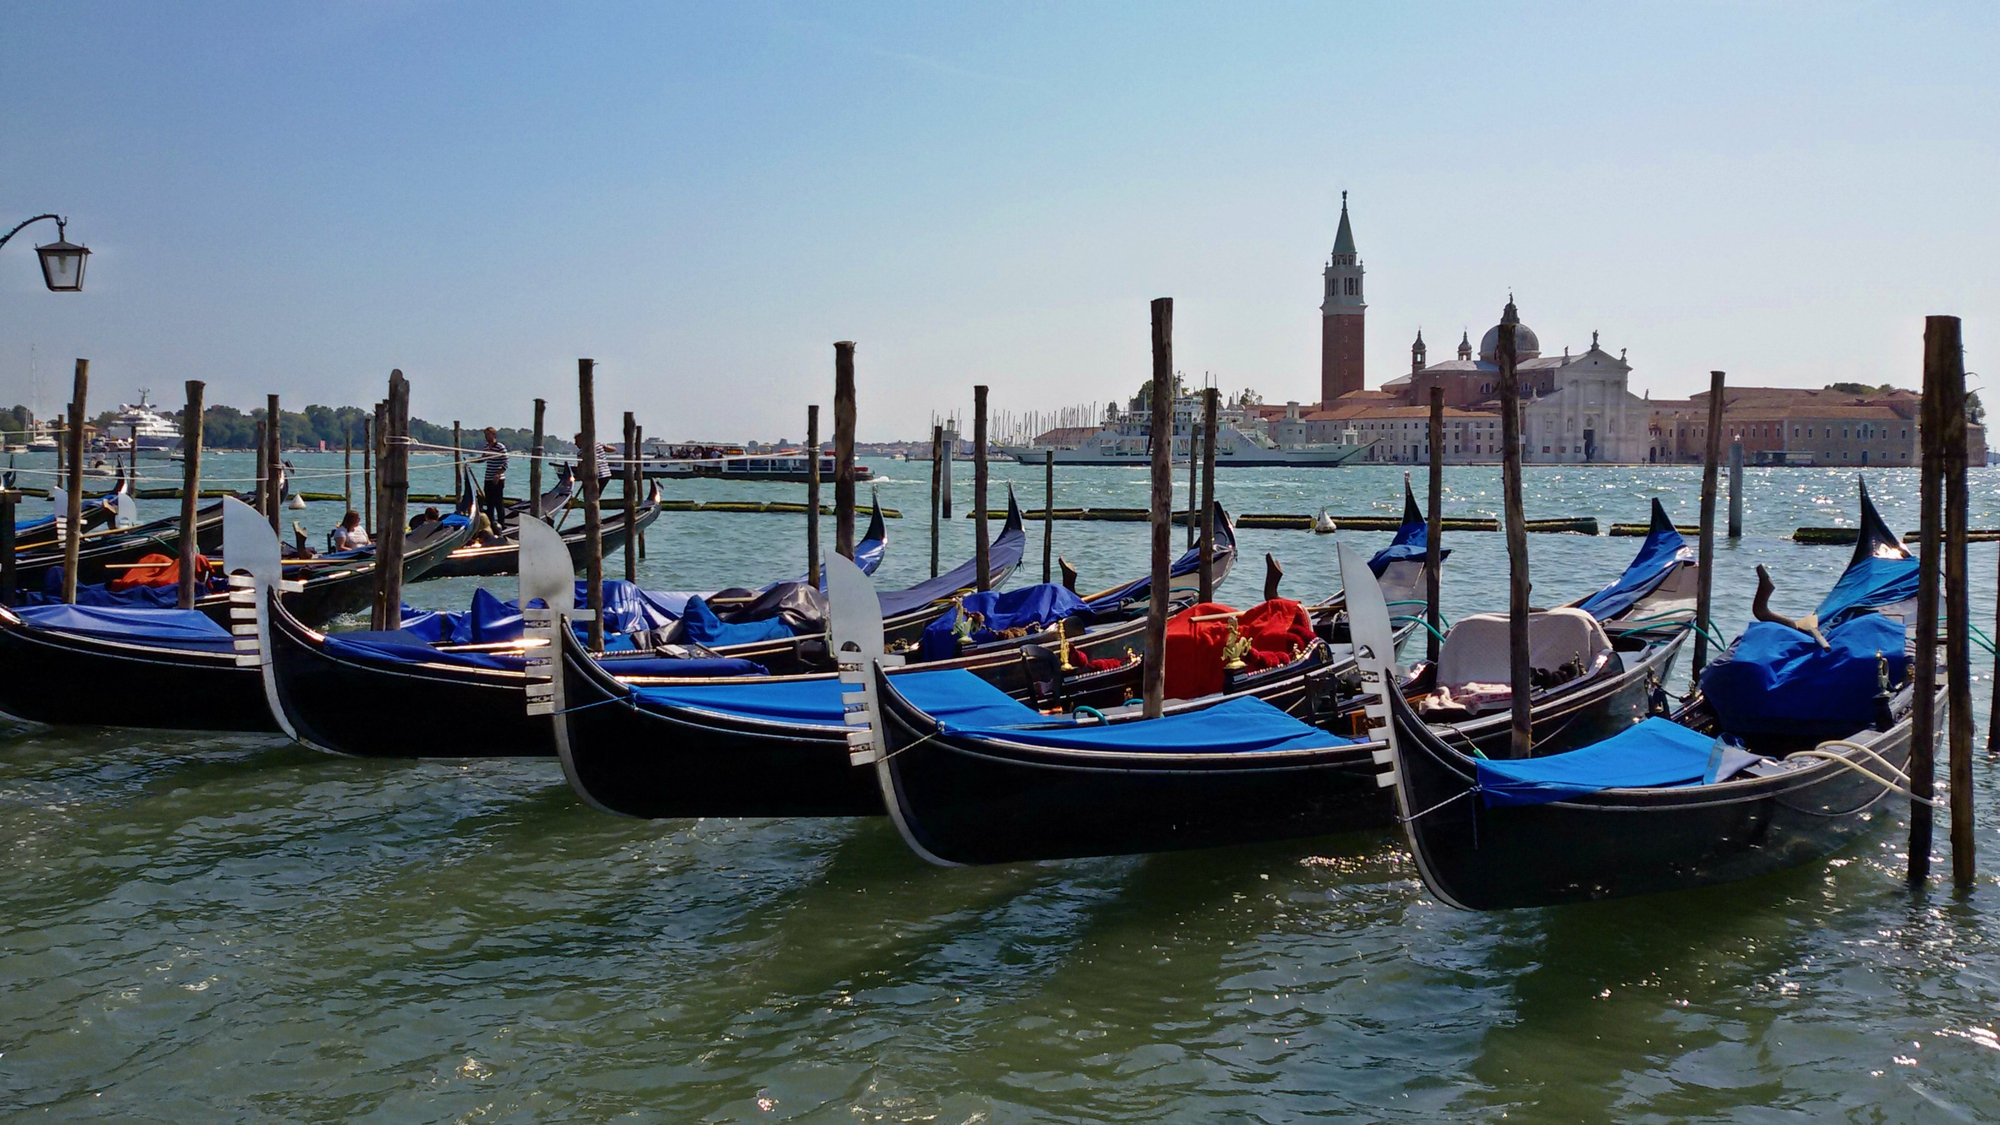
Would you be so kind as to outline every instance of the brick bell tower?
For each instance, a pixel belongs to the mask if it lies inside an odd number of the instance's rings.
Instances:
[[[1364,388],[1364,328],[1365,324],[1364,271],[1357,254],[1347,210],[1346,194],[1343,190],[1341,216],[1333,250],[1324,272],[1325,288],[1322,328],[1321,403],[1325,406],[1345,393]]]

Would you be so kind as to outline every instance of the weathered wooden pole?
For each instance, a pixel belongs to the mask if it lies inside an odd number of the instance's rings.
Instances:
[[[820,587],[820,566],[819,529],[821,485],[819,426],[819,405],[809,403],[807,419],[807,488],[806,552],[808,557],[807,578],[809,587]]]
[[[364,511],[364,527],[368,529],[372,540],[379,532],[375,522],[376,494],[377,444],[379,440],[379,429],[381,406],[377,403],[373,416],[364,416],[362,422],[363,459],[362,464]]]
[[[68,435],[68,480],[65,519],[63,600],[67,603],[75,603],[82,530],[82,513],[83,461],[89,361],[80,357],[76,362],[72,397],[69,404]]]
[[[1927,320],[1922,393],[1919,405],[1920,494],[1919,581],[1916,603],[1915,658],[1912,670],[1912,739],[1908,765],[1911,794],[1924,800],[1911,802],[1907,877],[1914,886],[1927,880],[1933,841],[1933,808],[1925,803],[1935,795],[1936,671],[1942,547],[1942,462],[1939,443],[1942,430],[1943,373],[1956,359],[1956,338],[1948,340],[1943,327]]]
[[[373,626],[377,629],[395,629],[400,627],[409,487],[408,421],[409,417],[409,385],[399,368],[390,373],[388,398],[384,409],[385,433],[379,474],[383,482],[382,532],[376,547],[379,621]]]
[[[643,457],[644,438],[643,425],[634,425],[634,448],[639,452],[635,455],[634,470],[635,492],[644,488]],[[638,560],[644,560],[646,556],[646,543],[644,535],[636,533],[628,537],[628,552],[636,548]],[[636,505],[638,501],[636,493],[632,504]]]
[[[938,577],[940,562],[940,548],[941,520],[947,510],[943,505],[944,458],[948,456],[948,452],[944,450],[943,425],[934,425],[932,437],[932,472],[930,500],[930,577]]]
[[[15,589],[17,581],[16,564],[16,518],[17,504],[21,494],[8,487],[0,486],[0,605],[12,607],[15,603]]]
[[[200,489],[200,467],[205,391],[205,382],[188,379],[185,384],[186,398],[182,426],[184,465],[180,522],[178,604],[181,609],[193,608],[196,596],[196,558],[198,553],[197,530]]]
[[[66,416],[59,416],[54,425],[54,434],[56,441],[56,450],[55,479],[59,486],[66,476],[66,457],[68,428]]]
[[[254,425],[255,463],[253,493],[254,501],[252,506],[261,514],[266,512],[268,505],[267,479],[269,474],[268,423],[259,419]]]
[[[988,503],[989,469],[987,454],[987,385],[974,385],[974,498],[976,585],[978,592],[990,589],[990,534],[988,524]]]
[[[1512,695],[1510,757],[1529,758],[1532,748],[1531,696],[1532,686],[1528,631],[1531,586],[1522,492],[1520,415],[1517,364],[1517,310],[1511,298],[1504,310],[1497,341],[1503,446],[1503,504],[1505,533],[1509,564],[1509,664]],[[1428,536],[1437,529],[1427,529]]]
[[[352,487],[352,425],[343,427],[343,506],[342,519],[347,511],[352,509],[353,492]]]
[[[545,452],[545,421],[546,399],[536,398],[533,405],[532,447],[528,473],[529,509],[532,518],[541,519],[545,514],[542,509],[542,471]]]
[[[1434,384],[1429,390],[1430,440],[1431,453],[1426,534],[1426,620],[1427,624],[1426,657],[1434,669],[1439,657],[1441,629],[1441,540],[1442,526],[1441,503],[1445,449],[1444,430],[1444,388]]]
[[[1166,628],[1169,614],[1170,556],[1172,524],[1172,329],[1173,299],[1159,297],[1151,302],[1153,371],[1149,423],[1149,442],[1151,446],[1151,579],[1143,673],[1143,716],[1150,718],[1162,715],[1165,695],[1164,676]]]
[[[627,411],[623,416],[624,459],[620,474],[626,534],[626,546],[624,552],[624,572],[626,582],[637,582],[637,556],[634,534],[636,527],[638,501],[636,452],[637,448],[637,424],[633,412]]]
[[[1204,389],[1204,414],[1202,428],[1202,493],[1199,505],[1199,564],[1198,598],[1201,602],[1212,602],[1214,597],[1214,578],[1212,572],[1214,553],[1214,528],[1216,454],[1215,445],[1219,421],[1219,390],[1213,386]]]
[[[1189,502],[1186,532],[1186,547],[1192,549],[1197,546],[1199,539],[1199,503],[1198,492],[1202,460],[1198,448],[1198,425],[1196,420],[1190,417],[1188,429],[1189,478]]]
[[[604,647],[603,610],[603,556],[601,532],[601,488],[598,471],[599,454],[595,422],[594,397],[594,360],[582,357],[578,361],[581,445],[579,470],[583,479],[586,552],[586,607],[590,612],[588,643],[591,652],[602,652]]]
[[[1710,399],[1704,454],[1698,548],[1698,581],[1692,680],[1696,685],[1707,662],[1711,616],[1715,518],[1723,417],[1725,372],[1711,371]]]
[[[1048,584],[1052,582],[1053,551],[1054,497],[1053,449],[1044,449],[1045,482],[1044,525],[1044,543],[1042,577],[1043,584]]]
[[[1733,441],[1730,448],[1729,485],[1729,498],[1727,536],[1732,539],[1742,538],[1744,470],[1744,448],[1741,441]]]
[[[1944,565],[1948,771],[1953,877],[1956,889],[1969,892],[1975,880],[1974,789],[1971,760],[1974,729],[1970,643],[1969,574],[1967,552],[1969,495],[1968,490],[1966,395],[1959,319],[1952,316],[1927,317],[1927,333],[1934,325],[1943,340],[1942,400],[1939,451],[1943,469],[1945,550]]]
[[[266,505],[270,524],[274,534],[279,533],[282,521],[281,508],[282,446],[280,397],[275,394],[267,395],[267,415],[266,440],[268,444],[267,457]]]
[[[855,344],[851,341],[836,342],[836,379],[834,409],[836,552],[852,560],[854,551],[854,523],[856,499],[854,449],[857,408],[854,365]]]
[[[453,424],[453,457],[454,475],[451,493],[456,495],[463,486],[464,476],[464,465],[462,445],[462,428],[460,420],[454,419]]]

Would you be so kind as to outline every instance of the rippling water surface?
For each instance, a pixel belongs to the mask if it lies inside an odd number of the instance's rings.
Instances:
[[[1432,901],[1388,832],[1199,853],[963,870],[926,868],[882,820],[627,822],[580,808],[553,763],[347,762],[268,739],[15,726],[0,736],[0,1104],[37,1119],[475,1121],[606,1120],[1287,1121],[1316,1116],[1388,1120],[1989,1120],[2000,1114],[2000,965],[1991,874],[1970,897],[1906,890],[1901,811],[1853,852],[1778,877],[1699,892],[1542,911],[1460,914]],[[1748,472],[1745,539],[1718,546],[1717,622],[1730,635],[1745,621],[1758,561],[1779,577],[1781,611],[1804,613],[1845,565],[1846,549],[1791,544],[1794,526],[1854,522],[1852,473],[1793,469]],[[701,588],[787,577],[803,567],[803,516],[666,514],[652,530],[640,576],[650,587]],[[1527,514],[1643,522],[1650,497],[1694,523],[1697,469],[1535,468],[1527,472]],[[1332,471],[1230,470],[1218,486],[1230,511],[1395,513],[1401,472],[1370,466]],[[1639,541],[1540,534],[1529,539],[1539,605],[1579,596],[1617,574]],[[1336,588],[1331,539],[1293,531],[1242,531],[1245,561],[1220,595],[1239,604],[1255,600],[1265,551],[1281,558],[1294,597]],[[879,581],[899,586],[928,573],[927,463],[876,463],[883,504],[902,509]],[[1144,571],[1142,524],[1058,523],[1055,548],[1100,586]],[[1443,590],[1448,616],[1505,606],[1503,537],[1456,534]],[[1132,469],[1067,469],[1058,484],[1060,506],[1140,506],[1145,479]],[[1980,738],[1975,775],[1986,869],[2000,862],[1995,775],[1983,752],[1991,661],[1977,650]],[[1450,469],[1448,514],[1493,514],[1498,471]],[[1914,475],[1892,470],[1868,478],[1893,527],[1915,527]],[[688,498],[800,498],[802,485],[671,485]],[[1974,620],[1994,621],[1995,547],[1972,548]],[[2000,527],[2000,473],[1974,473],[1974,525]],[[462,608],[473,582],[417,583],[412,603]],[[338,491],[338,459],[298,456],[302,487]],[[993,474],[1039,507],[1041,470],[1008,465]],[[971,553],[970,520],[944,529],[945,566]],[[339,510],[319,503],[297,517],[318,536]],[[395,722],[355,699],[355,724]],[[1029,567],[1039,571],[1041,524],[1030,524]],[[970,465],[960,465],[959,512],[970,500]],[[1366,551],[1388,536],[1340,533]]]

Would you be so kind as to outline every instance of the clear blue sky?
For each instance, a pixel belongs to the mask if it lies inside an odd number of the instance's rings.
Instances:
[[[600,411],[636,410],[653,434],[796,439],[806,401],[830,402],[833,340],[858,340],[863,439],[919,435],[932,410],[969,410],[972,383],[991,383],[995,409],[1029,410],[1128,395],[1147,374],[1147,299],[1177,298],[1177,366],[1279,400],[1317,395],[1319,276],[1346,188],[1368,277],[1369,384],[1401,374],[1417,327],[1438,352],[1495,321],[1510,288],[1548,351],[1602,339],[1631,351],[1635,391],[1684,396],[1720,367],[1737,383],[1817,386],[1836,379],[1916,383],[1925,313],[1966,317],[1969,368],[1994,372],[2000,243],[1999,7],[1831,4],[1126,6],[516,5],[382,2],[348,4],[11,4],[0,76],[0,222],[57,209],[95,252],[82,296],[42,292],[30,245],[54,234],[47,223],[0,251],[0,399],[27,400],[30,345],[39,349],[44,411],[63,401],[73,356],[93,359],[93,406],[205,377],[212,402],[368,403],[396,365],[411,376],[419,416],[526,424],[532,396],[550,397],[553,427],[574,424],[574,358],[600,359]]]

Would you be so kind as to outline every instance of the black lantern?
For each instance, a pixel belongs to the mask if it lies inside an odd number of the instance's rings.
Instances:
[[[59,228],[58,242],[36,247],[47,287],[51,292],[77,292],[81,290],[87,257],[91,253],[86,247],[68,242]]]

